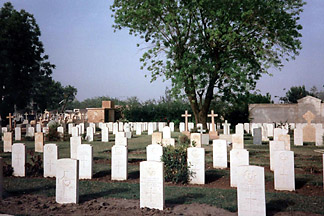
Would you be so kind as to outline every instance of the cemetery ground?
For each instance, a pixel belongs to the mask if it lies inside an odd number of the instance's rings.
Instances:
[[[237,215],[237,205],[236,188],[230,188],[229,168],[221,170],[212,167],[212,144],[203,146],[206,151],[206,185],[179,185],[165,182],[165,201],[166,207],[164,211],[139,208],[139,162],[146,160],[146,146],[151,143],[151,137],[145,134],[141,136],[136,136],[128,140],[128,181],[111,181],[111,148],[114,143],[114,137],[110,134],[109,143],[101,143],[99,135],[95,136],[95,141],[90,143],[93,147],[93,180],[79,180],[79,204],[72,204],[62,205],[55,202],[55,178],[45,178],[41,176],[31,177],[27,172],[27,177],[4,177],[4,199],[0,201],[0,213],[15,214],[51,214],[66,214],[137,215],[162,215],[166,214],[175,215]],[[297,147],[293,146],[293,140],[291,140],[291,149],[295,155],[295,170],[296,192],[280,192],[274,190],[273,181],[273,173],[269,168],[269,142],[264,142],[262,146],[253,145],[251,136],[245,135],[245,147],[250,153],[250,165],[256,165],[265,167],[266,203],[267,215],[319,215],[324,214],[324,200],[322,163],[322,154],[315,152],[319,148],[310,143],[306,145]],[[50,142],[45,143],[57,143],[59,151],[59,158],[68,158],[70,154],[70,142]],[[27,162],[31,162],[30,151],[35,155],[43,155],[34,151],[34,141],[18,141],[27,144]],[[11,164],[11,154],[1,152],[0,155],[7,164]],[[174,132],[171,137],[178,138],[180,133]],[[0,141],[0,149],[3,149],[3,143]],[[230,146],[228,152],[228,162],[229,158]],[[87,140],[81,143],[88,143]]]

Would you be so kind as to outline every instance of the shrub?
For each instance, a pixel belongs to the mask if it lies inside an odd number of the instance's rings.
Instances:
[[[5,162],[4,161],[3,168],[3,175],[6,177],[11,176],[13,173],[13,167],[9,164],[8,164]]]
[[[165,171],[165,181],[167,182],[171,182],[179,184],[179,183],[184,184],[188,183],[189,179],[189,178],[192,174],[189,170],[189,168],[187,162],[187,152],[188,144],[187,142],[181,143],[180,141],[180,144],[176,147],[171,146],[163,147],[163,155],[161,159],[164,163]],[[186,141],[184,138],[183,139]]]
[[[42,176],[43,174],[43,162],[42,158],[40,154],[36,155],[34,155],[34,152],[30,150],[28,153],[31,157],[31,163],[26,163],[26,170],[28,175],[33,176]]]
[[[47,135],[46,135],[49,141],[60,141],[62,139],[61,135],[57,130],[57,129],[59,126],[60,125],[56,122],[54,123],[52,123],[49,127],[49,131]]]

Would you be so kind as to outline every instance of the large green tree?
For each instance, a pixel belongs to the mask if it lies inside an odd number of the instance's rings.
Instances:
[[[2,118],[10,112],[14,112],[14,105],[19,110],[26,109],[32,102],[36,103],[39,110],[50,109],[54,109],[59,107],[59,102],[65,99],[65,95],[69,95],[67,101],[71,101],[71,94],[74,97],[76,93],[76,89],[70,86],[64,87],[60,83],[53,80],[51,76],[53,69],[56,67],[48,61],[48,56],[44,54],[44,48],[40,39],[41,33],[39,28],[33,15],[24,10],[18,11],[13,8],[12,4],[8,2],[4,4],[0,11],[0,114]]]
[[[143,67],[152,72],[152,82],[160,75],[172,81],[172,89],[174,94],[184,93],[189,100],[196,122],[206,123],[208,113],[211,102],[214,97],[236,92],[240,93],[254,89],[256,82],[262,74],[266,74],[269,66],[282,67],[282,60],[293,58],[301,47],[300,34],[301,27],[298,23],[299,15],[302,10],[303,0],[197,0],[193,1],[183,0],[115,0],[111,7],[115,23],[114,29],[128,28],[130,34],[141,37],[148,44],[147,50],[142,57]]]

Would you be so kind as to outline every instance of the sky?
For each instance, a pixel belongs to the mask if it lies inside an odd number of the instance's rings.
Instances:
[[[77,99],[81,101],[85,99],[100,96],[114,97],[123,100],[129,97],[136,96],[142,101],[159,98],[165,94],[165,88],[171,86],[170,81],[164,81],[163,77],[151,83],[149,73],[140,69],[141,64],[139,60],[144,51],[135,45],[142,42],[139,38],[129,35],[127,30],[118,31],[114,33],[113,20],[109,7],[113,0],[10,0],[16,10],[23,9],[34,15],[42,34],[40,40],[44,43],[45,52],[49,57],[50,63],[57,65],[51,77],[65,85],[72,85],[78,89]],[[301,17],[300,23],[303,27],[301,40],[303,48],[295,60],[284,62],[284,68],[280,71],[273,69],[269,71],[273,76],[264,75],[257,83],[257,89],[263,94],[269,92],[275,100],[284,95],[290,87],[295,86],[305,85],[308,90],[313,86],[324,91],[324,74],[322,70],[324,66],[324,15],[324,0],[308,0]],[[1,6],[7,1],[0,0]]]

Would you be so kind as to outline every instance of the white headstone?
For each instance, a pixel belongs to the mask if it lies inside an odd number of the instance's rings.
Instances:
[[[237,184],[237,197],[238,215],[243,216],[265,216],[266,214],[265,186],[265,181],[264,168],[256,166],[239,166],[237,170],[238,170],[238,176],[239,176]]]
[[[148,135],[149,135],[153,134],[153,130],[154,132],[153,127],[153,123],[149,122],[151,123],[148,123]]]
[[[28,127],[26,135],[28,137],[34,137],[35,135],[35,128],[33,127]]]
[[[169,126],[171,130],[171,132],[174,132],[174,124],[175,123],[171,122],[170,121]]]
[[[58,158],[58,149],[56,144],[46,144],[44,147],[44,153],[43,157],[44,157],[43,161],[44,165],[44,177],[55,177],[56,175],[56,165]]]
[[[315,134],[315,145],[318,146],[323,146],[323,128],[321,123],[319,124],[315,124],[316,133]]]
[[[36,133],[35,134],[35,152],[43,152],[44,142],[44,134],[42,132],[38,132]]]
[[[194,143],[195,145],[195,147],[201,147],[202,145],[202,137],[200,133],[191,133],[190,138],[190,143],[192,147]]]
[[[79,126],[79,131],[80,135],[83,135],[84,133],[85,128],[84,123],[80,123]]]
[[[4,148],[4,152],[10,152],[12,151],[12,147],[13,141],[12,132],[4,132],[3,139],[4,140],[3,144]]]
[[[250,129],[249,131],[250,127],[250,124],[248,123],[244,123],[244,129],[246,133],[250,133]]]
[[[36,132],[42,132],[42,129],[40,124],[36,124]]]
[[[275,141],[270,141],[269,144],[270,163],[270,170],[273,171],[274,169],[274,152],[277,151],[281,151],[285,150],[285,143],[282,141],[278,141],[279,140]]]
[[[144,207],[156,209],[163,210],[165,202],[164,189],[164,178],[163,174],[164,174],[163,162],[151,161],[144,161],[140,163],[140,208],[146,208]]]
[[[62,204],[74,203],[78,203],[79,199],[79,161],[75,159],[59,159],[58,161],[57,159],[56,174],[56,202]]]
[[[75,159],[77,159],[77,150],[78,148],[81,144],[81,136],[77,136],[79,137],[70,137],[70,158]]]
[[[185,123],[184,122],[180,122],[179,127],[180,132],[184,132],[185,130]]]
[[[68,126],[68,134],[72,135],[70,134],[72,134],[72,129],[74,126],[74,124],[73,123],[69,123]]]
[[[295,182],[294,161],[294,152],[292,151],[275,151],[274,154],[274,189],[277,190],[281,190],[294,191],[295,189]]]
[[[94,132],[93,127],[87,127],[86,139],[87,141],[92,142],[93,140]]]
[[[241,123],[240,123],[236,125],[235,128],[235,134],[237,134],[243,136],[244,136],[244,125]]]
[[[300,127],[298,127],[294,129],[294,145],[297,146],[303,146],[303,129]]]
[[[15,141],[21,141],[21,128],[20,127],[16,127],[15,130]]]
[[[154,132],[152,135],[152,144],[160,144],[161,146],[162,142],[162,133],[160,132]]]
[[[205,148],[191,147],[187,149],[187,160],[189,169],[193,174],[194,175],[190,176],[189,183],[192,184],[205,184]]]
[[[57,131],[60,133],[64,134],[64,129],[61,125],[60,127],[57,127]]]
[[[283,141],[285,145],[285,150],[289,151],[290,149],[290,135],[286,134],[281,134],[279,135],[277,140],[279,141]]]
[[[205,145],[209,145],[209,137],[210,139],[209,134],[203,134],[201,135],[202,137],[202,144]]]
[[[89,127],[92,127],[93,129],[93,133],[96,133],[96,124],[94,123],[89,123]]]
[[[194,123],[193,122],[189,122],[188,125],[188,129],[189,133],[193,128],[194,130]]]
[[[118,131],[120,131],[120,132],[124,131],[124,127],[123,122],[119,122],[118,125]]]
[[[26,174],[26,169],[25,165],[26,161],[26,148],[25,144],[21,143],[16,143],[12,145],[12,158],[13,176],[15,176],[24,177]]]
[[[223,128],[223,134],[228,135],[230,134],[230,125],[232,125],[228,123],[226,119],[225,121],[226,122],[222,124]]]
[[[273,137],[274,135],[274,124],[270,124],[268,123],[266,124],[267,130],[267,136],[269,137]]]
[[[118,131],[118,123],[116,122],[114,123],[113,124],[113,134],[116,134]]]
[[[244,138],[242,134],[233,134],[232,137],[232,148],[235,149],[244,149]]]
[[[128,163],[127,165],[128,159],[128,153],[127,148],[126,146],[118,145],[114,145],[112,148],[111,167],[111,176],[112,180],[127,180],[127,171]]]
[[[71,131],[72,129],[72,137],[74,137],[79,136],[79,132],[77,127],[72,127]]]
[[[238,178],[239,178],[237,170],[239,165],[240,166],[245,165],[249,165],[249,153],[247,150],[243,149],[234,149],[230,151],[230,183],[231,187],[237,187]]]
[[[171,131],[170,127],[166,126],[163,128],[163,139],[167,138],[171,138]]]
[[[108,128],[104,126],[103,128],[102,126],[101,134],[101,138],[102,142],[109,142],[109,135]]]
[[[163,147],[161,145],[155,144],[151,144],[146,147],[147,161],[157,161],[161,162],[161,158],[163,154]]]
[[[142,133],[142,123],[137,123],[136,126],[136,135],[141,135]]]
[[[127,148],[128,141],[127,143],[127,138],[124,136],[120,135],[116,135],[115,138],[115,145],[116,145],[126,146]],[[117,133],[118,134],[121,132]]]
[[[77,151],[77,158],[79,161],[79,179],[92,179],[93,161],[93,148],[91,145],[87,144],[82,144],[78,146]]]
[[[226,140],[216,139],[218,140],[213,140],[213,167],[215,168],[219,168],[224,169],[222,168],[227,168],[227,145]]]

